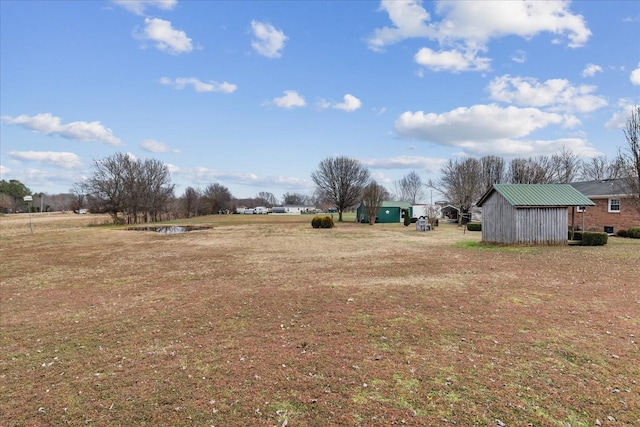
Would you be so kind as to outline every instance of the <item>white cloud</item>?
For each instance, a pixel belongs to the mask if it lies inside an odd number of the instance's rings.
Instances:
[[[164,85],[172,86],[176,89],[183,89],[189,85],[193,87],[195,91],[200,93],[207,92],[234,93],[237,89],[237,85],[226,82],[227,81],[221,83],[214,81],[204,82],[194,77],[184,77],[173,80],[167,77],[162,77],[159,82]]]
[[[178,54],[193,51],[192,40],[188,37],[184,31],[180,30],[174,29],[170,21],[157,18],[145,18],[145,24],[144,33],[138,37],[155,42],[155,47],[161,51],[173,54]]]
[[[489,69],[491,60],[485,57],[478,57],[474,51],[469,50],[465,52],[461,52],[457,50],[442,51],[436,52],[426,47],[421,49],[415,54],[414,58],[417,63],[434,71],[449,71],[456,73],[463,71],[484,71]]]
[[[534,37],[540,33],[547,32],[558,35],[567,36],[569,47],[579,47],[584,45],[592,34],[582,16],[573,14],[569,9],[570,1],[563,0],[543,1],[534,0],[516,1],[487,0],[480,2],[462,2],[458,1],[446,2],[437,2],[436,7],[436,13],[444,16],[439,26],[439,38],[474,40],[480,43],[485,43],[493,38],[515,35],[527,39]]]
[[[356,97],[350,94],[346,94],[343,98],[344,102],[335,104],[333,107],[335,109],[339,109],[343,110],[347,112],[352,112],[358,109],[362,106],[362,102]]]
[[[575,124],[574,117],[545,112],[535,108],[501,107],[494,104],[488,105],[476,105],[469,108],[459,108],[442,114],[418,112],[406,112],[399,116],[394,125],[399,137],[430,142],[441,146],[461,148],[467,154],[480,156],[489,154],[502,155],[530,155],[556,152],[565,146],[577,154],[590,155],[597,151],[582,139],[530,140],[525,139],[535,131],[540,130],[552,125],[569,126]]]
[[[144,139],[140,145],[142,149],[149,152],[156,153],[164,153],[171,152],[178,153],[181,151],[172,149],[166,144],[153,139]]]
[[[170,174],[178,174],[182,173],[182,169],[177,166],[169,163],[165,163],[165,165],[167,168]]]
[[[285,41],[289,38],[280,30],[276,29],[272,24],[253,21],[251,23],[253,34],[255,38],[252,40],[251,45],[259,54],[269,58],[277,58],[281,57],[281,52],[284,47]]]
[[[313,182],[309,179],[302,179],[294,177],[278,176],[273,176],[261,177],[256,174],[252,173],[228,172],[211,169],[204,167],[198,167],[187,170],[180,170],[181,174],[188,176],[190,181],[198,185],[207,185],[214,181],[222,182],[224,186],[230,183],[266,188],[279,187],[293,189],[302,189],[307,190],[313,188]]]
[[[49,164],[69,170],[79,168],[83,166],[79,156],[74,153],[68,152],[57,152],[45,151],[41,152],[33,151],[12,151],[8,153],[12,158],[20,161],[37,162]]]
[[[392,27],[385,27],[374,30],[373,34],[367,41],[369,48],[375,51],[381,51],[388,45],[396,43],[405,39],[418,37],[429,38],[435,36],[436,32],[432,27],[426,24],[430,19],[430,14],[421,6],[422,0],[381,0],[380,10],[387,12],[393,25]]]
[[[588,85],[573,86],[567,79],[549,79],[542,83],[533,78],[521,77],[513,77],[508,74],[494,78],[489,84],[490,99],[516,105],[547,108],[551,111],[579,112],[583,113],[590,112],[607,105],[607,100],[603,97],[592,94],[597,87]]]
[[[523,50],[518,49],[511,57],[512,61],[513,61],[520,64],[525,63],[527,59],[527,53]]]
[[[325,109],[329,108],[338,109],[348,112],[352,112],[362,107],[362,102],[356,97],[350,94],[346,94],[343,98],[343,102],[339,103],[332,103],[324,99],[320,99],[317,104],[318,108]]]
[[[472,141],[524,137],[537,130],[553,124],[561,125],[564,121],[563,115],[552,113],[546,113],[536,108],[519,108],[511,106],[504,108],[494,104],[487,105],[476,105],[469,108],[462,107],[443,114],[416,112],[405,112],[396,120],[395,127],[401,137],[435,142],[443,145],[460,146]]]
[[[514,36],[530,39],[541,33],[549,33],[568,39],[567,44],[571,47],[582,47],[588,40],[591,34],[583,17],[572,13],[569,8],[570,2],[565,0],[541,1],[536,0],[514,1],[439,1],[435,3],[435,13],[441,20],[432,20],[431,15],[423,8],[421,0],[382,0],[380,9],[387,12],[392,26],[375,29],[372,36],[367,39],[368,47],[375,51],[382,51],[387,46],[409,38],[423,38],[435,41],[442,47],[438,51],[425,47],[416,54],[414,59],[419,63],[438,71],[482,71],[488,69],[489,58],[477,57],[477,51],[486,51],[486,45],[490,40],[501,37]],[[524,62],[526,56],[519,54],[511,58],[517,62]]]
[[[306,102],[304,98],[294,90],[284,90],[284,96],[278,98],[278,96],[272,100],[272,103],[278,107],[289,109],[296,107],[302,107],[306,105]]]
[[[605,128],[611,130],[618,129],[622,129],[626,126],[628,118],[629,118],[636,105],[634,102],[628,99],[622,99],[617,103],[620,110],[613,114],[613,116],[605,123]]]
[[[21,115],[17,117],[2,116],[2,121],[8,124],[17,125],[41,133],[49,135],[59,135],[68,139],[73,139],[85,142],[94,141],[104,142],[111,145],[121,145],[122,143],[118,138],[114,136],[112,130],[103,126],[99,121],[90,122],[78,121],[65,124],[61,124],[61,119],[52,115],[51,113],[44,113],[33,116]]]
[[[143,15],[148,7],[155,7],[161,10],[172,10],[177,4],[177,0],[111,0],[116,4],[135,14],[139,15]]]
[[[632,83],[632,84],[637,86],[640,85],[640,63],[637,68],[633,70],[632,71],[630,75],[630,80]]]
[[[583,77],[591,77],[595,75],[596,73],[601,72],[603,71],[602,67],[598,65],[594,64],[588,64],[583,71],[582,74]]]
[[[378,159],[368,159],[360,160],[362,164],[373,169],[423,169],[429,172],[438,172],[440,168],[447,160],[438,158],[415,156],[397,156],[397,157]]]

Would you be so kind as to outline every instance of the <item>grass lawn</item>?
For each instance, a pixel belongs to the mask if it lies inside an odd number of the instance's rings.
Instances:
[[[338,223],[334,229],[311,229],[311,216],[236,215],[203,217],[180,222],[212,228],[180,234],[133,231],[106,225],[108,218],[94,215],[53,214],[32,216],[34,233],[30,233],[28,215],[0,216],[0,426],[96,425],[103,426],[165,425],[222,426],[386,426],[391,425],[640,426],[640,240],[613,238],[601,247],[490,247],[478,245],[481,235],[446,223],[430,232],[415,232],[415,225]]]

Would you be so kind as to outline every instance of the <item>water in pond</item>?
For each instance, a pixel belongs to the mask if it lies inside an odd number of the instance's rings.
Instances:
[[[192,231],[203,230],[210,227],[196,226],[150,226],[148,227],[134,227],[128,228],[128,230],[139,231],[149,231],[158,232],[164,234],[175,234],[184,233]]]

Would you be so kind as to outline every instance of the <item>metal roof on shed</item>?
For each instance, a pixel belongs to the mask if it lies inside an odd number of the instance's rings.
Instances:
[[[477,205],[481,206],[495,190],[506,199],[508,203],[515,207],[564,206],[591,206],[595,203],[570,185],[568,184],[494,184],[492,188],[480,199]]]

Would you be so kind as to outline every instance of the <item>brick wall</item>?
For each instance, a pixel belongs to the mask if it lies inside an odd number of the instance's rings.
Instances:
[[[597,204],[594,206],[587,206],[584,215],[584,230],[603,231],[605,226],[613,227],[614,234],[621,229],[626,229],[634,227],[640,227],[640,213],[632,207],[625,203],[625,199],[621,199],[620,212],[608,212],[608,207],[609,199],[597,199],[593,198],[592,201]],[[583,213],[576,210],[573,217],[574,225],[581,228],[583,223]],[[568,219],[570,227],[572,223],[572,214],[573,208],[570,206]]]

